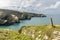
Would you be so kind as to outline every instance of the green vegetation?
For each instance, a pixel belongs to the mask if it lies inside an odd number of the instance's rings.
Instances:
[[[31,40],[29,39],[31,38],[21,33],[20,34],[16,31],[8,30],[2,30],[4,29],[0,30],[0,40],[29,40],[27,39]]]
[[[32,38],[34,40],[53,40],[54,39],[55,40],[56,37],[56,40],[58,40],[59,37],[60,39],[60,26],[59,25],[55,25],[55,28],[54,28],[50,25],[42,25],[40,26],[23,26],[21,30],[21,33]]]
[[[55,25],[55,28],[52,28],[51,25],[42,25],[40,26],[23,26],[19,31],[13,30],[1,29],[0,30],[0,40],[58,40],[59,39],[60,40],[60,25]]]

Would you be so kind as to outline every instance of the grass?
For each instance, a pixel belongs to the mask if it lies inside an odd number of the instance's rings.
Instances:
[[[3,29],[0,29],[0,40],[36,40],[37,38],[43,40],[45,40],[44,37],[46,35],[49,37],[48,40],[52,40],[53,36],[54,36],[53,32],[55,31],[59,31],[60,33],[60,25],[55,25],[55,28],[52,28],[51,25],[41,25],[39,26],[24,26],[19,30],[18,31],[14,30],[9,30],[5,29],[7,30]],[[33,35],[34,35],[34,36],[33,37]],[[40,35],[41,35],[41,36],[40,37]]]
[[[52,36],[54,31],[59,31],[60,33],[60,25],[55,25],[55,28],[54,28],[50,25],[42,25],[40,26],[24,26],[22,29],[22,34],[26,29],[26,35],[31,37],[32,35],[33,34],[36,36],[32,39],[36,40],[37,37],[42,40],[45,40],[42,38],[46,35],[50,38],[47,40],[50,40],[54,37]],[[41,31],[41,33],[37,33],[40,31]],[[39,37],[37,36],[42,35]],[[33,32],[34,32],[35,33],[33,33]],[[31,35],[28,35],[29,34]]]
[[[30,40],[30,37],[27,36],[21,33],[19,35],[18,31],[12,30],[10,30],[0,29],[0,40],[25,40],[29,39]]]

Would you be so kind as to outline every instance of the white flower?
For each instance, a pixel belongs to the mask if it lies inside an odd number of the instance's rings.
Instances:
[[[43,39],[47,40],[48,38],[48,36],[46,34]]]
[[[58,40],[56,39],[51,39],[54,40]]]
[[[53,34],[57,35],[59,32],[58,31],[54,31]]]
[[[39,39],[37,36],[36,40],[40,40],[42,39]]]
[[[34,38],[34,34],[32,34],[32,38]]]
[[[41,31],[37,32],[40,33],[41,33]]]
[[[39,37],[41,36],[40,34]]]
[[[57,34],[60,35],[60,32]]]

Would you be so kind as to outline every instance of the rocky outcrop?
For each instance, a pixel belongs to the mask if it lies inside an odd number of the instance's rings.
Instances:
[[[31,17],[46,17],[46,15],[42,14],[31,13],[27,12],[23,12],[23,14],[25,14]]]
[[[19,22],[19,18],[15,15],[14,14],[10,14],[9,16],[8,14],[6,18],[7,22],[5,23],[9,24],[18,23]]]
[[[5,17],[1,17],[0,20],[0,24],[3,25],[8,25],[16,23],[19,23],[20,22],[18,17],[16,15],[12,14],[7,14],[9,15],[4,15],[6,16],[2,15]]]
[[[21,12],[10,10],[4,9],[0,9],[0,24],[10,24],[19,23],[21,19],[22,20],[30,20],[32,16],[33,17],[46,17],[46,15],[42,14],[38,14],[25,12]]]

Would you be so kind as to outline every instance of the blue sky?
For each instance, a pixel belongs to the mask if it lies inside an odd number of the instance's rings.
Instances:
[[[7,9],[17,10],[22,11],[26,11],[39,13],[48,13],[51,14],[49,13],[54,14],[60,13],[60,0],[0,0],[0,8]]]

